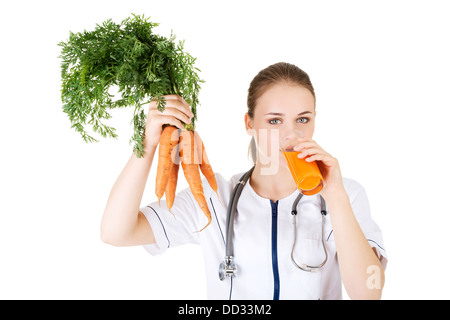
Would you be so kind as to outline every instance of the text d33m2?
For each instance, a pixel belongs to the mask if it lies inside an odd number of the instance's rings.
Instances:
[[[271,305],[268,304],[264,305],[250,305],[252,304],[247,305],[241,304],[243,305],[236,305],[232,304],[234,305],[223,305],[222,308],[222,314],[224,315],[231,314],[252,315],[252,314],[257,315],[271,315]]]

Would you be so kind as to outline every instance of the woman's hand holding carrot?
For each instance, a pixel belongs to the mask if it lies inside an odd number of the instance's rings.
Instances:
[[[165,110],[161,113],[157,108],[157,102],[153,100],[150,104],[147,117],[145,133],[145,140],[144,147],[151,146],[157,146],[160,140],[163,127],[164,124],[172,125],[178,128],[183,128],[182,122],[186,123],[190,123],[191,119],[194,115],[190,109],[189,104],[181,97],[177,95],[167,95],[164,96],[166,103]]]
[[[157,145],[159,144],[159,148],[158,163],[155,186],[155,193],[159,202],[165,193],[169,212],[174,202],[178,175],[179,161],[181,158],[181,165],[192,192],[199,206],[207,218],[207,224],[200,231],[207,227],[211,222],[211,217],[204,194],[200,172],[202,172],[213,189],[218,196],[217,185],[212,168],[207,158],[206,151],[202,141],[198,133],[191,130],[185,130],[183,124],[189,124],[194,115],[190,109],[189,104],[181,97],[177,95],[164,95],[165,103],[165,107],[163,111],[158,110],[156,100],[150,103],[146,124],[144,146],[144,154],[151,150],[150,154],[154,154]]]
[[[172,124],[178,127],[182,127],[181,122],[190,122],[190,118],[192,114],[186,101],[180,97],[175,95],[165,96],[166,102],[166,109],[162,112],[158,111],[156,107],[156,101],[150,103],[149,110],[146,122],[146,128],[144,144],[145,151],[144,158],[139,158],[133,153],[112,188],[104,213],[101,226],[101,235],[104,242],[119,246],[154,243],[155,239],[151,228],[143,214],[139,212],[140,205],[147,180],[152,164],[154,155],[161,138],[164,124]],[[174,188],[170,184],[169,189]]]

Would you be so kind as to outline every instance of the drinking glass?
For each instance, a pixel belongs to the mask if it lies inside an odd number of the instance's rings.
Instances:
[[[317,161],[307,162],[305,158],[298,158],[300,151],[294,151],[294,147],[299,144],[300,140],[304,137],[304,133],[299,130],[293,130],[283,135],[280,139],[280,144],[281,150],[286,160],[288,167],[295,182],[300,192],[306,195],[314,195],[321,191],[323,187],[323,178],[316,162]]]

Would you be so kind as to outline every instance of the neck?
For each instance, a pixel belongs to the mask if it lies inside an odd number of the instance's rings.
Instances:
[[[259,195],[264,198],[270,199],[274,202],[287,196],[293,193],[297,188],[297,187],[287,167],[280,166],[276,173],[266,174],[270,171],[266,168],[265,168],[258,162],[256,165],[249,182],[254,191]]]

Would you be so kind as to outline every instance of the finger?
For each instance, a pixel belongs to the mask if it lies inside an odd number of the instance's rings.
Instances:
[[[152,104],[149,110],[149,114],[153,114],[157,113],[162,114],[175,116],[185,123],[191,123],[190,119],[194,116],[193,114],[187,106],[182,103],[179,99],[170,99],[172,100],[167,100],[166,103],[164,110],[160,112],[156,107],[156,104]]]
[[[165,95],[164,97],[166,100],[166,107],[168,101],[175,102],[180,102],[182,106],[183,107],[179,106],[187,112],[185,112],[189,117],[189,114],[192,118],[194,116],[192,112],[191,111],[190,106],[185,99],[178,95]]]
[[[164,95],[166,96],[162,96],[162,99],[166,102],[166,106],[168,104],[177,104],[179,103],[187,107],[189,106],[185,100],[181,97],[177,95]],[[150,108],[154,109],[157,107],[157,103],[158,101],[155,97],[150,103]]]
[[[307,149],[303,149],[298,155],[299,158],[303,158],[307,156],[311,156],[320,153],[324,153],[323,150],[320,149],[316,147],[314,147]]]
[[[302,142],[297,145],[294,147],[294,151],[300,151],[304,149],[307,149],[315,147],[322,149],[321,148],[315,141],[309,140],[311,141],[308,141]]]
[[[165,117],[172,117],[187,124],[191,123],[191,121],[189,117],[184,113],[178,109],[174,108],[169,108],[165,107],[167,108],[161,113],[160,114]]]
[[[162,123],[160,124],[165,124],[172,125],[180,129],[184,128],[182,122],[174,117],[170,116],[159,116],[158,122]]]
[[[173,94],[174,95],[167,95],[163,96],[164,99],[166,103],[165,102],[165,107],[173,107],[177,108],[181,110],[187,115],[192,118],[194,115],[191,110],[189,104],[181,96]],[[156,110],[158,105],[156,99],[152,100],[149,106],[149,111],[152,110]]]
[[[300,143],[293,147],[294,151],[301,151],[301,150],[306,148],[310,148],[316,145],[314,143],[309,141],[305,141]]]
[[[186,101],[180,96],[175,94],[171,94],[169,95],[164,95],[163,97],[167,100],[176,100],[181,102],[187,105],[188,105]]]
[[[320,161],[326,165],[329,166],[333,164],[333,162],[334,158],[328,154],[314,154],[316,155],[312,155],[305,159],[305,161],[310,162],[316,161]]]
[[[309,162],[318,161],[316,160],[321,160],[323,159],[320,155],[316,154],[317,155],[312,155],[305,159],[305,161]]]

